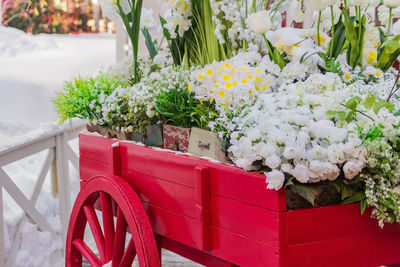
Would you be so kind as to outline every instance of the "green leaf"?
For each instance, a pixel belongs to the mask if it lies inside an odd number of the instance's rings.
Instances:
[[[355,111],[351,111],[347,114],[346,121],[348,123],[349,123],[353,121],[356,116],[356,112]]]
[[[392,40],[388,40],[383,43],[381,47],[382,51],[380,55],[376,66],[384,71],[387,71],[394,63],[400,55],[400,47],[399,36],[397,36]]]
[[[145,44],[152,59],[154,59],[154,58],[158,53],[157,49],[148,30],[147,28],[142,28],[142,33],[145,38]]]
[[[349,197],[343,200],[341,204],[349,204],[359,202],[364,199],[365,199],[365,193],[363,192],[356,192],[356,193]]]
[[[163,34],[167,41],[171,41],[171,39],[172,39],[168,29],[163,26],[166,24],[167,24],[167,22],[163,17],[159,16],[160,23],[162,27],[163,31]]]
[[[377,127],[375,127],[375,128],[369,131],[366,136],[366,139],[373,141],[377,138],[381,136],[382,135],[382,131]]]
[[[308,201],[314,206],[315,206],[315,199],[318,194],[318,190],[312,186],[311,185],[307,185],[299,184],[295,183],[291,188],[291,190],[295,193],[299,195]]]
[[[379,100],[379,101],[375,103],[374,108],[375,115],[376,113],[377,115],[382,108],[387,108],[389,112],[392,112],[394,110],[395,106],[395,105],[388,102],[384,100]]]
[[[363,100],[359,97],[357,96],[352,98],[346,102],[346,107],[351,110],[356,111],[358,104]]]
[[[345,33],[346,38],[349,43],[349,48],[347,52],[347,57],[348,63],[351,67],[355,68],[359,61],[360,55],[359,39],[358,35],[357,30],[354,25],[347,12],[347,10],[343,10],[342,13],[344,17]]]
[[[367,203],[366,199],[365,198],[360,201],[360,206],[361,212],[363,215],[368,204]]]
[[[374,106],[376,102],[376,97],[373,95],[369,95],[371,96],[366,97],[366,99],[365,99],[363,104],[365,108],[370,109],[372,109]]]
[[[346,39],[345,30],[345,26],[342,21],[342,15],[338,22],[335,26],[335,35],[334,39],[332,39],[328,47],[327,51],[330,51],[330,48],[332,44],[334,49],[333,52],[333,59],[336,59],[340,54],[345,44]]]

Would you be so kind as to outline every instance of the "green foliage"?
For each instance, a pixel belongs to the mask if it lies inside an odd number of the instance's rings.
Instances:
[[[153,59],[158,54],[158,50],[156,44],[157,46],[157,42],[152,40],[152,38],[147,28],[142,28],[141,30],[143,35],[145,39],[145,44],[149,53],[150,57]]]
[[[270,59],[282,69],[286,66],[288,62],[284,60],[284,58],[277,48],[273,46],[269,40],[263,34],[264,40],[268,48],[269,54]]]
[[[187,90],[179,90],[173,89],[173,90],[161,92],[155,98],[156,103],[155,108],[156,112],[160,115],[164,123],[171,124],[182,127],[189,128],[193,126],[193,120],[191,116],[194,109],[200,102],[194,98],[194,94]]]
[[[124,84],[109,77],[109,74],[101,73],[97,77],[91,78],[77,78],[72,81],[66,82],[63,89],[53,100],[56,110],[60,118],[60,123],[73,118],[78,118],[87,120],[91,122],[100,119],[102,116],[101,112],[100,99],[100,95],[108,96],[119,86]]]
[[[394,63],[400,55],[400,36],[396,36],[393,40],[388,40],[386,41],[382,44],[380,49],[381,53],[380,53],[378,58],[377,67],[384,71],[387,71]]]
[[[342,16],[341,16],[338,22],[334,27],[335,27],[335,35],[333,39],[332,38],[330,42],[327,49],[327,56],[330,52],[333,44],[333,51],[332,56],[329,60],[335,60],[341,53],[345,44],[346,40],[346,29],[344,24],[342,20]]]
[[[347,58],[347,62],[350,66],[354,68],[362,63],[362,56],[364,41],[366,19],[365,15],[361,17],[361,19],[355,27],[352,17],[351,19],[346,10],[342,10],[342,14],[344,18],[345,34],[346,39],[348,43]]]

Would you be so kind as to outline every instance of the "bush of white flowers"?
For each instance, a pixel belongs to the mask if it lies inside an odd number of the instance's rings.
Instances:
[[[361,202],[362,211],[369,205],[382,228],[386,222],[400,222],[400,104],[398,95],[400,72],[394,67],[400,54],[400,12],[400,1],[354,0],[312,0],[314,22],[310,28],[295,28],[289,26],[302,24],[305,17],[304,5],[301,0],[172,0],[163,1],[168,10],[159,23],[163,36],[163,40],[153,40],[151,33],[157,24],[151,12],[142,8],[142,1],[121,0],[117,1],[103,1],[104,14],[111,17],[121,16],[131,37],[134,58],[109,70],[111,78],[124,82],[115,92],[101,97],[103,118],[98,119],[99,124],[118,130],[141,131],[147,126],[159,122],[188,128],[195,127],[210,130],[220,138],[233,163],[242,169],[265,173],[267,188],[271,190],[285,190],[296,194],[311,205],[318,205],[318,185],[331,186],[339,196],[339,204]],[[145,37],[149,55],[137,55],[139,28]],[[293,21],[283,21],[283,14],[291,14]],[[163,106],[162,114],[155,108]]]

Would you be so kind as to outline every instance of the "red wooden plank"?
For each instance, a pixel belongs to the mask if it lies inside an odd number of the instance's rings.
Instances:
[[[196,249],[200,249],[203,242],[203,238],[201,229],[202,225],[199,221],[183,215],[152,205],[148,203],[144,202],[145,210],[146,208],[154,232],[158,234],[166,237]]]
[[[280,248],[258,241],[249,238],[242,235],[212,226],[212,249],[211,254],[219,258],[243,267],[272,266],[284,266],[280,258]]]
[[[384,229],[379,228],[377,221],[374,219],[370,218],[370,214],[368,211],[363,215],[361,215],[359,204],[351,204],[349,205],[342,205],[330,206],[312,209],[295,210],[287,212],[288,220],[288,241],[289,245],[294,244],[300,244],[310,242],[314,242],[345,237],[353,235],[364,234],[381,234],[385,233],[400,234],[400,224],[387,225]]]
[[[112,155],[111,150],[112,144],[117,142],[117,140],[107,138],[100,136],[90,134],[86,133],[80,133],[79,138],[79,146],[80,156],[86,157],[106,163],[110,163],[112,159]]]
[[[143,201],[150,203],[155,205],[190,217],[194,219],[197,215],[194,189],[174,183],[164,180],[159,179],[129,170],[122,169],[122,176],[135,190]],[[194,171],[191,178],[194,180]]]
[[[75,239],[73,242],[73,244],[87,260],[93,267],[101,267],[103,264],[93,251],[87,246],[83,240],[79,239]]]
[[[195,192],[196,206],[198,214],[196,217],[201,225],[200,229],[202,238],[202,244],[199,246],[201,250],[211,250],[211,231],[210,227],[211,223],[211,217],[210,196],[209,173],[209,169],[206,167],[196,167],[195,172]]]
[[[102,162],[81,156],[80,156],[79,160],[80,164],[79,173],[80,171],[80,179],[84,182],[86,182],[91,178],[95,176],[109,174],[111,169],[110,165]]]
[[[373,267],[392,264],[396,263],[400,263],[400,255],[399,234],[395,235],[383,234],[372,234],[366,233],[363,235],[356,235],[343,237],[319,242],[315,242],[290,246],[288,249],[289,266],[299,266],[318,267],[322,266],[331,267],[352,267],[356,266]]]
[[[212,225],[234,232],[239,233],[253,239],[261,241],[265,243],[277,246],[286,244],[284,240],[280,236],[280,232],[286,228],[280,229],[281,224],[280,221],[285,219],[285,214],[281,212],[277,212],[267,209],[254,206],[241,202],[216,195],[211,195],[211,211]]]
[[[98,250],[100,257],[101,261],[104,262],[106,261],[105,246],[105,242],[103,233],[98,219],[95,211],[93,207],[88,205],[83,207],[84,212],[86,216],[88,222]]]

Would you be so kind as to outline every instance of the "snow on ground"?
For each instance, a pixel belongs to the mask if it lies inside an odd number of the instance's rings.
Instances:
[[[32,51],[52,49],[57,47],[57,45],[52,39],[48,38],[44,35],[39,35],[35,36],[26,34],[22,31],[14,28],[8,27],[2,27],[0,24],[0,56],[12,56],[30,53]]]

